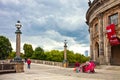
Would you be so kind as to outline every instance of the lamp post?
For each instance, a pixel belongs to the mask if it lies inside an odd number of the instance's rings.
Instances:
[[[64,59],[66,62],[67,58],[66,54],[67,50],[67,41],[65,39],[64,44]]]
[[[66,67],[67,67],[67,41],[65,39],[64,44],[64,55],[63,66]]]
[[[20,22],[21,21],[17,21],[17,23],[15,25],[17,29],[15,33],[16,35],[16,57],[14,59],[15,62],[21,62],[22,60],[20,56],[20,43],[21,37],[20,39],[20,34],[22,34],[21,30],[20,29],[22,26]]]

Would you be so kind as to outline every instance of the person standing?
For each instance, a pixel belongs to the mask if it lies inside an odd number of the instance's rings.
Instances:
[[[27,59],[27,66],[29,70],[30,68],[31,60],[29,59]]]
[[[27,58],[24,58],[25,64],[27,62]]]
[[[78,73],[80,70],[80,64],[81,63],[77,62],[75,64],[75,71]]]

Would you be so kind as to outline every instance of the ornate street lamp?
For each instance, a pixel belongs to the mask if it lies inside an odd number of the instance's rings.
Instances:
[[[15,62],[21,62],[22,60],[20,56],[20,41],[21,43],[20,39],[21,41],[20,34],[22,34],[21,30],[20,29],[22,26],[20,22],[21,21],[17,21],[17,23],[15,25],[17,29],[15,33],[16,35],[16,57],[14,59]]]
[[[63,66],[66,67],[67,67],[68,62],[67,59],[67,41],[65,39],[64,44],[64,55]]]

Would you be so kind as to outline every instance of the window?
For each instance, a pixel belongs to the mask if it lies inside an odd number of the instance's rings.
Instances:
[[[114,14],[110,16],[109,17],[109,24],[112,24],[115,23],[113,24],[118,25],[118,13]]]

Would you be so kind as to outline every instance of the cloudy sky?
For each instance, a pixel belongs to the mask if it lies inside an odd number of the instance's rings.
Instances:
[[[63,50],[64,42],[64,40],[67,40],[68,49],[73,51],[76,52],[84,54],[85,50],[89,50],[89,36],[88,27],[85,22],[86,20],[85,18],[86,12],[88,8],[88,0],[0,0],[0,35],[6,36],[10,41],[15,52],[15,47],[16,37],[15,33],[16,29],[15,24],[17,21],[18,20],[20,20],[22,25],[23,25],[21,29],[22,33],[21,38],[21,51],[23,51],[22,47],[24,43],[31,44],[32,44],[33,48],[40,46],[41,47],[45,50],[47,51],[55,49],[58,50]]]

